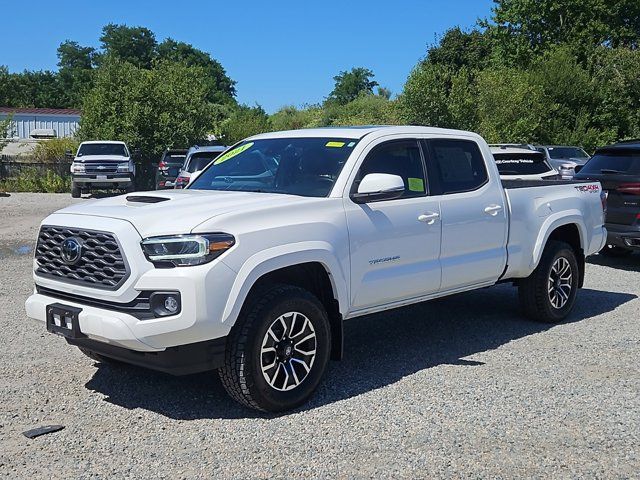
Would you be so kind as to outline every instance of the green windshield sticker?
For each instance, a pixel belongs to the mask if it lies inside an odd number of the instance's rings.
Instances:
[[[343,147],[345,144],[345,142],[331,141],[330,141],[326,143],[325,147],[339,148]]]
[[[240,146],[226,153],[219,157],[214,161],[214,165],[217,165],[226,161],[247,150],[255,144],[251,142]]]
[[[424,183],[423,179],[417,178],[408,178],[408,183],[409,189],[410,191],[419,192],[424,192]]]

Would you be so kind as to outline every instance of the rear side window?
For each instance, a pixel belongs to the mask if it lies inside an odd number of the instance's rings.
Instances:
[[[585,165],[579,173],[606,174],[640,175],[640,151],[636,150],[624,150],[620,151],[611,151],[597,152]]]
[[[553,170],[546,162],[543,154],[535,152],[529,153],[495,153],[493,154],[498,170],[501,175],[532,175],[548,173]]]
[[[477,144],[471,141],[438,139],[429,141],[434,169],[443,194],[451,194],[475,190],[485,184],[488,180],[484,159]]]
[[[361,166],[352,189],[356,192],[360,182],[367,174],[376,173],[381,173],[397,175],[403,179],[405,186],[405,191],[401,198],[410,198],[426,195],[426,185],[424,167],[420,150],[416,140],[405,140],[384,143],[375,147],[367,156]]]

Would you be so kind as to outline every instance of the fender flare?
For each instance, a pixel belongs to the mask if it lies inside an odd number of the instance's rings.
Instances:
[[[567,225],[574,225],[577,227],[580,239],[580,247],[586,252],[587,230],[581,212],[576,209],[572,209],[558,213],[553,214],[546,218],[541,227],[535,242],[530,268],[532,272],[537,266],[542,256],[542,254],[552,232],[558,228]]]
[[[338,300],[340,313],[344,316],[348,309],[348,282],[334,249],[329,243],[320,241],[310,241],[273,247],[256,253],[247,259],[238,271],[225,306],[222,317],[222,322],[234,324],[251,289],[260,277],[275,270],[300,264],[314,262],[322,264],[329,276],[334,296]]]

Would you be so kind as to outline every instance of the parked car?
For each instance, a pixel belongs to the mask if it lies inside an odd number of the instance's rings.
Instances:
[[[497,165],[501,179],[550,179],[558,177],[558,173],[548,162],[542,153],[534,150],[520,148],[506,147],[491,147],[491,151]]]
[[[265,411],[286,411],[302,404],[311,396],[325,373],[329,358],[342,358],[344,320],[507,281],[517,285],[524,314],[535,320],[553,323],[563,320],[572,310],[585,275],[585,257],[600,250],[606,239],[601,191],[599,182],[552,182],[532,180],[501,180],[489,148],[481,136],[468,132],[420,127],[325,128],[263,134],[248,138],[215,160],[184,190],[114,197],[68,207],[47,217],[41,224],[34,260],[35,291],[26,302],[27,314],[98,362],[121,361],[177,374],[217,369],[228,393],[245,406]]]
[[[93,189],[115,189],[130,192],[134,191],[135,167],[133,156],[125,143],[118,141],[88,141],[80,144],[70,169],[72,179],[71,194],[73,198],[79,198],[82,193],[88,193]],[[71,151],[66,153],[71,156]]]
[[[564,178],[569,179],[573,177],[587,161],[590,157],[581,147],[571,146],[535,146],[536,149],[544,154],[549,162],[560,174]]]
[[[640,141],[624,142],[597,149],[594,155],[574,178],[581,181],[595,180],[600,182],[604,190],[608,192],[608,197],[606,217],[606,227],[608,232],[607,243],[601,253],[613,256],[625,256],[640,250]]]
[[[160,161],[159,161],[156,173],[156,190],[171,188],[175,187],[175,181],[179,174],[179,172],[183,165],[187,154],[187,149],[167,149],[163,154]]]
[[[177,176],[174,188],[181,189],[188,185],[191,175],[202,170],[213,160],[226,150],[227,146],[194,146],[189,149],[184,163]]]

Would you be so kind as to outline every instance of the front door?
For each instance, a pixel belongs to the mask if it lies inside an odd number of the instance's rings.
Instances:
[[[401,198],[357,205],[348,198],[344,199],[349,233],[351,266],[351,301],[356,311],[434,293],[439,290],[441,273],[439,259],[441,230],[439,202],[428,196],[428,186],[422,152],[417,140],[396,140],[379,143],[370,148],[355,177],[352,191],[356,191],[359,183],[367,173],[384,173],[398,175],[405,181],[405,192]]]

